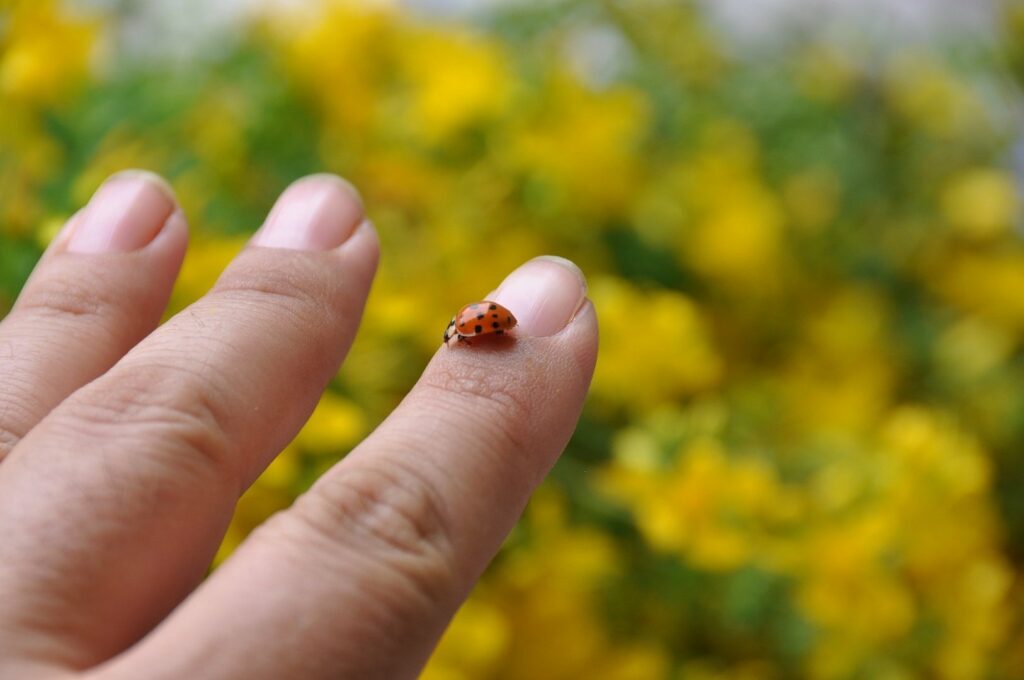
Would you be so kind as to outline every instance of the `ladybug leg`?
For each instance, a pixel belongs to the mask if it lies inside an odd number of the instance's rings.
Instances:
[[[456,334],[455,330],[455,321],[454,316],[448,325],[445,330],[443,336],[443,343],[448,344],[449,340]]]

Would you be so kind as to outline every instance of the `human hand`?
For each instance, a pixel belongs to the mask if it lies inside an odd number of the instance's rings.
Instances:
[[[267,521],[208,580],[201,582],[241,494],[302,426],[353,340],[378,259],[378,239],[351,187],[326,174],[297,181],[281,196],[265,223],[207,295],[156,329],[186,248],[187,224],[167,187],[147,173],[123,173],[110,179],[60,233],[40,261],[0,331],[0,678],[241,678],[411,677],[421,668],[451,617],[520,515],[529,495],[563,449],[576,424],[597,355],[597,324],[579,271],[555,259],[535,259],[511,274],[491,297],[519,318],[515,341],[439,349],[408,396],[371,435],[288,509]]]

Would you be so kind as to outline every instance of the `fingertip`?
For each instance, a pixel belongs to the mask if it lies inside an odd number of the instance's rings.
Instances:
[[[587,387],[593,374],[597,359],[599,343],[599,323],[595,308],[590,298],[584,298],[580,307],[563,332],[571,344],[575,361],[581,376],[584,376]]]
[[[138,168],[129,168],[115,173],[108,178],[104,183],[109,183],[122,180],[135,180],[147,183],[162,193],[167,200],[176,205],[178,204],[176,193],[170,183],[161,175],[149,170]]]
[[[189,239],[189,223],[184,213],[179,207],[169,216],[155,238],[141,250],[146,251],[164,251],[173,253],[171,260],[177,263],[175,274],[183,259]]]
[[[573,262],[560,257],[547,255],[535,258],[520,266],[507,277],[490,298],[509,309],[518,321],[519,333],[526,336],[541,337],[554,335],[564,329],[575,316],[586,298],[587,286],[583,273]]]
[[[351,243],[356,243],[354,247],[358,247],[373,252],[375,257],[380,255],[380,240],[378,231],[372,221],[368,218],[364,218],[357,226],[350,240],[343,247],[347,246]]]
[[[255,246],[301,250],[332,250],[346,242],[365,218],[364,205],[358,192],[352,184],[333,174],[322,173],[307,176],[295,181],[285,189],[275,203],[263,224],[252,237],[251,244]]]
[[[128,170],[111,175],[94,193],[76,223],[65,246],[65,251],[83,254],[104,254],[136,251],[148,244],[155,238],[167,220],[179,207],[173,191],[164,179],[150,171]]]
[[[333,184],[343,191],[357,204],[360,209],[364,209],[365,205],[360,192],[354,184],[340,175],[328,172],[311,173],[296,180],[289,186],[289,189],[297,185],[310,184]]]
[[[351,237],[336,250],[341,256],[354,261],[363,269],[368,277],[374,277],[379,264],[380,254],[380,239],[377,231],[371,220],[364,218],[355,228]]]
[[[566,332],[572,331],[577,333],[591,335],[596,343],[599,336],[599,326],[598,319],[594,305],[589,297],[585,297],[580,304],[578,309],[567,324],[564,330]]]

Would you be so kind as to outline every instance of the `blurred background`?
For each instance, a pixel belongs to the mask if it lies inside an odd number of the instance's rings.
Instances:
[[[571,256],[587,271],[602,330],[601,353],[589,402],[571,445],[450,629],[424,674],[429,680],[496,679],[1024,678],[1024,106],[1024,5],[1012,2],[788,0],[697,2],[678,0],[418,0],[407,2],[263,1],[0,0],[0,312],[9,307],[47,241],[108,174],[126,167],[148,167],[170,178],[191,220],[193,238],[170,312],[203,295],[291,179],[326,169],[356,182],[383,237],[384,256],[361,333],[348,361],[301,434],[244,496],[217,560],[221,562],[254,526],[289,503],[387,414],[417,377],[454,309],[493,288],[502,272],[541,252]],[[499,260],[485,271],[464,266],[483,245]]]

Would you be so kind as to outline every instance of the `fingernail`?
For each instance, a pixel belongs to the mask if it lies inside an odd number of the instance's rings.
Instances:
[[[260,246],[304,250],[328,250],[339,246],[347,240],[364,217],[364,209],[360,198],[353,186],[335,175],[321,174],[301,179],[289,186],[275,204],[263,225],[252,239],[252,244]]]
[[[555,256],[541,256],[529,261],[510,274],[489,298],[508,308],[517,318],[520,333],[531,336],[547,336],[555,334],[566,326],[583,304],[587,293],[586,280],[581,270],[571,261]]]
[[[110,178],[99,188],[83,211],[74,227],[67,245],[67,251],[85,253],[129,252],[141,248],[150,242],[177,208],[177,204],[172,190],[162,178],[150,172],[138,170],[120,172]]]

